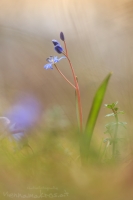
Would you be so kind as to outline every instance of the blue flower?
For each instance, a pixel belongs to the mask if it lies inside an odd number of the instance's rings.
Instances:
[[[9,110],[7,114],[6,114],[8,119],[11,121],[11,125],[14,125],[12,126],[11,127],[11,132],[19,132],[21,130],[26,130],[34,125],[37,121],[39,117],[40,113],[41,110],[40,105],[38,101],[34,96],[28,95],[25,94],[25,97],[20,97],[20,98],[13,107]]]
[[[52,43],[53,41],[55,51],[60,54],[63,53],[63,49],[59,42],[56,40],[52,40]]]
[[[41,106],[39,102],[34,96],[28,95],[25,94],[25,97],[20,97],[20,98],[12,108],[6,113],[7,118],[4,119],[4,116],[2,119],[0,116],[0,120],[5,120],[6,128],[14,139],[17,141],[21,141],[22,139],[26,137],[26,132],[35,124],[36,124],[40,117],[41,111]]]
[[[67,57],[64,56],[60,58],[59,58],[56,56],[52,57],[54,56],[51,56],[45,60],[48,62],[44,67],[46,69],[53,69],[52,65],[53,65],[61,60],[62,59]]]

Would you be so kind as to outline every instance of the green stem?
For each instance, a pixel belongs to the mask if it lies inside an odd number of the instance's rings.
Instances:
[[[116,148],[116,142],[118,129],[118,117],[117,113],[113,113],[115,114],[116,125],[114,134],[113,143],[113,147],[112,151],[114,152],[112,152],[113,156],[113,160],[115,158]]]
[[[76,112],[78,124],[78,128],[80,129],[80,121],[79,114],[78,101],[76,90],[75,91],[75,98],[76,108]],[[77,81],[78,81],[78,80],[77,79]]]

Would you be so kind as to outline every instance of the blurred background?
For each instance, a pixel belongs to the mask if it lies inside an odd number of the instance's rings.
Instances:
[[[64,32],[70,57],[79,81],[83,111],[84,124],[85,124],[96,90],[109,72],[114,72],[109,83],[106,94],[95,129],[92,143],[95,148],[93,153],[99,156],[99,148],[101,140],[106,136],[102,133],[105,131],[104,125],[109,121],[104,116],[111,111],[104,108],[104,103],[109,104],[118,101],[118,106],[121,110],[125,111],[125,115],[121,115],[119,121],[128,121],[126,135],[130,133],[131,139],[133,128],[132,124],[133,102],[133,88],[132,90],[133,81],[133,0],[43,0],[0,0],[0,116],[8,116],[12,123],[10,129],[11,134],[16,131],[16,120],[21,129],[19,133],[23,134],[25,127],[28,128],[39,119],[42,126],[35,128],[31,131],[30,143],[33,153],[28,146],[20,151],[17,145],[18,151],[14,149],[14,144],[7,138],[0,140],[0,175],[1,179],[0,188],[0,193],[1,199],[11,199],[10,193],[15,192],[21,192],[28,193],[27,186],[59,186],[60,190],[58,192],[63,193],[64,189],[70,193],[68,199],[87,199],[118,200],[133,199],[132,187],[133,183],[133,164],[132,159],[122,160],[122,164],[114,165],[106,163],[102,166],[97,162],[89,165],[83,169],[80,162],[79,150],[77,133],[70,129],[69,125],[75,126],[77,121],[75,111],[75,95],[73,90],[63,79],[56,70],[46,70],[42,67],[47,63],[45,59],[51,55],[56,56],[57,54],[53,48],[52,39],[59,40],[60,31]],[[64,58],[58,65],[62,72],[72,81],[73,81],[70,69],[67,62]],[[124,155],[129,153],[127,144],[122,149]],[[62,128],[69,127],[62,132]],[[94,139],[99,137],[100,142]],[[0,133],[2,132],[0,124]],[[47,129],[47,126],[52,129]]]
[[[51,109],[55,106],[59,105],[68,119],[74,124],[76,123],[74,91],[62,78],[55,69],[46,71],[43,67],[46,63],[46,58],[52,55],[57,55],[50,40],[55,39],[59,40],[59,35],[60,31],[64,32],[69,52],[70,57],[78,77],[81,93],[84,117],[84,124],[86,121],[88,112],[90,108],[95,92],[101,82],[109,72],[113,72],[107,91],[104,103],[110,103],[118,101],[120,109],[125,111],[126,115],[123,117],[130,123],[133,111],[133,107],[132,100],[133,96],[132,92],[133,76],[132,64],[133,64],[133,11],[133,0],[83,0],[47,0],[1,0],[0,3],[0,112],[1,116],[14,102],[19,95],[31,94],[36,96],[42,104],[44,111]],[[70,80],[73,81],[69,67],[66,60],[62,60],[58,65],[59,67]],[[108,113],[103,105],[100,114],[98,124],[105,123],[104,115]]]

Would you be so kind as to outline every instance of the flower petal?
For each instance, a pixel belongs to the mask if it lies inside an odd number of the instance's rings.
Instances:
[[[58,59],[58,62],[64,58],[65,58],[67,57],[63,56],[62,57]]]
[[[52,64],[51,63],[47,63],[44,67],[46,70],[49,69],[53,69]]]
[[[61,54],[63,51],[63,47],[62,49],[61,45],[57,44],[59,45],[54,46],[56,47],[54,48],[57,53]]]
[[[55,56],[54,58],[53,56],[54,63],[56,63],[63,59],[63,58],[67,58],[64,56],[60,57],[62,58],[57,58],[57,56]]]
[[[6,117],[0,117],[0,123],[1,121],[4,126],[8,126],[10,124],[10,120]]]
[[[60,62],[59,61],[59,60],[57,56],[55,56],[54,58],[53,56],[54,63]]]
[[[59,45],[61,44],[56,40],[52,40],[52,41],[54,45],[54,46]]]

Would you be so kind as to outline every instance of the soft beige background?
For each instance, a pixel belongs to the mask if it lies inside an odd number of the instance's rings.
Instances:
[[[133,91],[132,87],[133,83],[133,1],[129,0],[46,0],[1,0],[0,3],[0,110],[1,114],[8,106],[13,104],[15,98],[21,93],[29,92],[34,94],[43,102],[44,110],[51,108],[54,105],[60,105],[64,110],[69,119],[75,122],[75,112],[74,91],[62,78],[55,70],[44,70],[43,67],[46,62],[46,58],[50,55],[55,55],[51,41],[53,39],[59,39],[59,32],[63,31],[65,35],[69,51],[69,54],[79,80],[82,98],[84,117],[84,123],[86,120],[88,111],[90,107],[95,92],[97,88],[106,75],[111,71],[113,72],[106,95],[104,103],[111,103],[118,100],[120,108],[124,110],[128,115],[124,117],[132,124],[133,100]],[[60,69],[65,73],[68,78],[72,80],[72,77],[66,61],[62,60],[59,64]],[[104,116],[108,111],[103,107],[98,121],[105,123]]]

